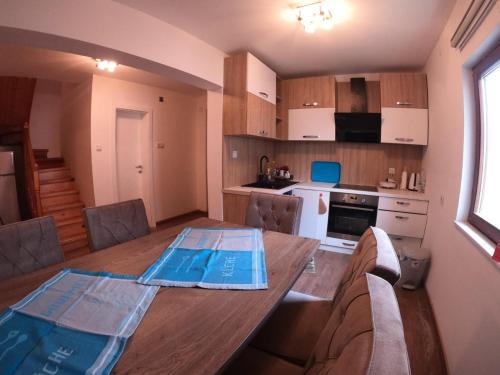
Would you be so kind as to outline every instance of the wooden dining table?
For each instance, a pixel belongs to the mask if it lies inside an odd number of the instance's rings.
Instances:
[[[308,261],[319,246],[319,241],[265,230],[263,234],[269,288],[265,290],[244,291],[191,288],[161,288],[136,331],[129,340],[122,356],[113,370],[113,374],[211,374],[220,372],[248,342],[275,309],[300,275]],[[239,227],[230,223],[201,218],[187,223],[152,233],[144,237],[18,277],[0,283],[0,311],[20,300],[63,268],[71,268],[92,271],[106,271],[118,274],[140,275],[161,255],[166,248],[185,227]]]

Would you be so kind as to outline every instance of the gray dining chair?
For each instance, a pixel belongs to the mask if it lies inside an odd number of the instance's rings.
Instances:
[[[57,230],[53,216],[48,216],[0,226],[0,280],[5,280],[15,276],[24,274],[64,261],[63,253],[58,239]]]
[[[150,230],[148,223],[144,205],[142,199],[137,199],[113,204],[83,209],[89,244],[92,251],[100,250],[126,242],[149,234]]]
[[[250,226],[283,233],[297,235],[299,231],[300,221],[302,209],[303,199],[300,197],[285,195],[280,195],[252,192],[250,196],[246,214],[246,225]]]

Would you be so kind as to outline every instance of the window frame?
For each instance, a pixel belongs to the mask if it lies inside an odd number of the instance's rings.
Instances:
[[[473,181],[468,219],[469,223],[471,224],[492,241],[496,243],[500,242],[500,230],[479,216],[474,211],[477,200],[482,145],[482,118],[480,94],[480,83],[481,76],[500,60],[500,45],[498,45],[490,52],[472,69],[474,90],[475,110],[475,140]]]

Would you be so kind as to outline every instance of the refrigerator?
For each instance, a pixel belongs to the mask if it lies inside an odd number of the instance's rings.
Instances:
[[[20,217],[16,187],[16,182],[14,162],[14,151],[0,151],[0,225],[16,222],[20,221]]]

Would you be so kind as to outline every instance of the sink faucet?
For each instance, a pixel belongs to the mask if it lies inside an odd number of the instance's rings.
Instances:
[[[259,163],[260,169],[259,169],[260,171],[261,176],[263,173],[263,160],[266,160],[267,163],[269,163],[269,159],[266,155],[262,155],[264,156],[261,156]]]

